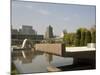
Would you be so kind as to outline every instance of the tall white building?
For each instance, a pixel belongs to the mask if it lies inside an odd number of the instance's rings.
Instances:
[[[63,38],[64,37],[64,33],[62,31],[60,37]]]
[[[53,29],[50,25],[46,28],[45,37],[47,39],[55,37],[53,35]]]

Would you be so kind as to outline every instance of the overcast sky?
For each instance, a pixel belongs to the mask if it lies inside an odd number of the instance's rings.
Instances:
[[[97,25],[95,24],[96,10],[95,12],[96,8],[95,6],[84,5],[86,6],[82,5],[76,5],[66,4],[62,4],[46,3],[31,2],[17,1],[12,1],[12,24],[13,28],[17,28],[17,29],[21,27],[22,25],[26,25],[33,26],[33,30],[34,29],[36,30],[38,34],[44,34],[45,30],[46,32],[46,26],[47,28],[50,24],[53,28],[53,31],[55,35],[60,35],[63,30],[65,29],[69,32],[73,32],[76,31],[77,28],[82,27],[89,27],[89,28],[93,26],[93,25]]]

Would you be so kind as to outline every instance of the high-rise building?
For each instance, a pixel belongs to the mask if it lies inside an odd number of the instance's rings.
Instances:
[[[23,25],[21,30],[19,30],[20,34],[29,35],[35,35],[36,34],[35,30],[32,29],[32,26],[27,26]]]
[[[53,28],[49,25],[46,30],[45,34],[45,38],[48,39],[49,38],[53,38]]]
[[[42,41],[44,39],[43,35],[40,35],[36,33],[36,31],[31,27],[33,26],[25,26],[25,25],[21,27],[23,28],[18,29],[20,30],[14,29],[11,27],[11,37],[12,41],[11,39],[13,45],[20,44],[21,45],[23,40],[25,39],[29,39],[33,41],[35,42],[33,43],[38,43]]]

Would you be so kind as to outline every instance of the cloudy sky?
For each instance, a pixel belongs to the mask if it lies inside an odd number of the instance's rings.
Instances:
[[[38,34],[44,34],[45,30],[46,32],[46,26],[47,28],[50,24],[53,28],[53,31],[55,35],[60,35],[63,30],[65,29],[69,32],[73,32],[76,31],[77,28],[82,27],[89,27],[89,28],[93,26],[93,25],[97,25],[95,24],[96,14],[95,16],[96,12],[96,7],[94,6],[84,5],[86,6],[82,5],[78,5],[64,4],[60,4],[48,3],[32,2],[28,2],[13,0],[12,3],[12,24],[13,28],[17,28],[17,29],[21,27],[22,25],[26,25],[33,26],[33,30],[34,29],[36,30]]]

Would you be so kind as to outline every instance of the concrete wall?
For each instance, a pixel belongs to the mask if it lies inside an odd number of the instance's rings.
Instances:
[[[49,44],[46,43],[44,44],[36,44],[35,46],[35,50],[40,51],[47,53],[58,55],[62,56],[63,55],[63,51],[65,51],[65,47],[64,44],[57,43],[55,44],[51,44],[47,43]]]

